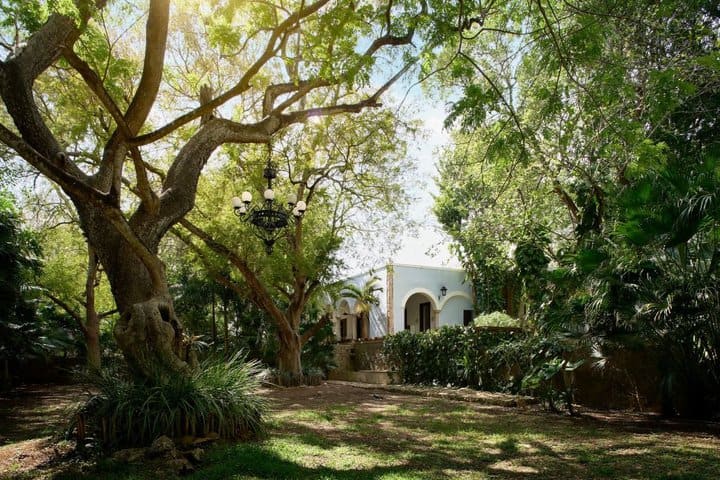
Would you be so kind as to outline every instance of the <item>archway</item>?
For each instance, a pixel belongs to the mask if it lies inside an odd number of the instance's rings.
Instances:
[[[408,293],[403,301],[404,317],[404,328],[413,332],[421,332],[438,327],[438,312],[437,303],[433,295],[428,291],[424,289],[418,289]]]

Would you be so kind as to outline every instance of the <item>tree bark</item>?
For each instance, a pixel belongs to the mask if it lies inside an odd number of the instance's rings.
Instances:
[[[222,298],[224,326],[224,343],[225,357],[228,358],[230,357],[229,344],[229,327],[228,304],[228,299],[227,292],[223,290]]]
[[[195,361],[185,338],[181,324],[175,313],[161,262],[147,266],[130,244],[104,217],[105,212],[92,205],[77,202],[76,207],[80,215],[81,226],[105,271],[120,315],[113,332],[116,340],[133,372],[140,376],[149,377],[161,370],[177,372],[188,372]],[[141,234],[152,230],[138,224],[134,230],[143,244],[147,247],[151,254],[156,256],[159,238]]]
[[[283,374],[291,377],[290,380],[294,382],[300,380],[302,377],[301,359],[302,345],[300,336],[295,332],[281,332],[279,336],[280,344],[280,349],[278,355],[278,369]]]
[[[85,293],[85,309],[86,317],[83,331],[86,347],[86,358],[87,366],[91,369],[100,369],[101,363],[100,328],[99,329],[100,320],[95,307],[95,284],[97,272],[98,259],[92,246],[88,245],[88,264],[86,276]]]
[[[95,322],[91,327],[90,323],[83,332],[86,345],[86,353],[87,357],[86,360],[88,368],[98,370],[101,366],[101,357],[102,359],[101,351],[99,322]]]

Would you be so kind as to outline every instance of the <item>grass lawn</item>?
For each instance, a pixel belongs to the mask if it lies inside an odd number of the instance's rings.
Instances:
[[[334,385],[319,387],[280,390],[271,392],[274,408],[270,420],[268,437],[262,442],[231,445],[218,445],[209,450],[200,469],[186,478],[198,480],[227,479],[489,479],[493,478],[562,479],[643,479],[688,480],[720,478],[720,438],[702,425],[675,425],[671,428],[620,416],[622,422],[560,416],[537,411],[495,407]],[[156,475],[140,466],[129,467],[107,462],[96,471],[83,478],[123,479],[156,479]],[[75,475],[57,478],[79,478]]]

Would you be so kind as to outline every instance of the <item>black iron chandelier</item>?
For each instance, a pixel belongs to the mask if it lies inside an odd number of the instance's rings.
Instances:
[[[267,187],[264,192],[264,201],[258,205],[251,206],[252,196],[249,191],[242,192],[241,197],[233,197],[232,202],[234,212],[242,221],[249,222],[253,227],[254,234],[263,241],[267,255],[272,253],[274,244],[288,225],[291,217],[298,221],[306,211],[306,204],[303,200],[298,201],[295,194],[289,195],[287,199],[287,208],[275,202],[275,193],[272,187],[272,180],[277,177],[277,168],[271,158],[272,147],[268,143],[268,159],[262,175],[267,181]]]

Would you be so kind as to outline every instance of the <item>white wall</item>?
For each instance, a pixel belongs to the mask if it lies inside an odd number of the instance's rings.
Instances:
[[[452,295],[449,293],[442,306],[440,313],[440,326],[451,325],[463,325],[463,310],[472,310],[473,308],[472,302],[467,298],[458,294]]]
[[[394,293],[393,297],[394,331],[398,332],[404,330],[404,303],[415,293],[424,293],[430,298],[433,310],[440,310],[440,326],[456,324],[462,324],[462,309],[472,309],[472,290],[469,283],[465,283],[465,272],[460,269],[403,265],[393,265]],[[440,291],[444,285],[448,290],[448,297],[442,297]],[[455,300],[456,296],[464,299],[466,303],[457,304]],[[453,320],[459,309],[459,320]],[[446,305],[448,309],[447,315],[443,311]]]
[[[432,312],[433,304],[432,299],[425,294],[421,293],[412,294],[405,304],[405,311],[407,311],[407,318],[409,329],[413,332],[420,332],[419,317],[420,303],[431,302],[431,314]]]
[[[375,293],[380,303],[370,311],[370,338],[387,335],[387,311],[388,267],[393,273],[393,293],[392,304],[394,332],[404,331],[404,311],[407,301],[408,321],[412,331],[419,331],[419,303],[431,302],[431,318],[434,318],[434,312],[439,312],[438,316],[439,326],[452,325],[463,325],[463,310],[472,310],[472,290],[469,283],[465,283],[465,272],[459,269],[405,265],[391,265],[391,266],[379,268],[373,272],[368,272],[350,277],[344,281],[362,288],[367,279],[374,275],[380,278],[378,284],[384,291]],[[348,319],[348,337],[354,337],[355,323]],[[349,298],[345,298],[340,301],[347,301],[350,312],[354,312],[355,302]],[[445,297],[441,297],[441,289],[444,285],[448,292]],[[339,333],[337,322],[335,331]],[[336,309],[341,304],[339,300]]]

